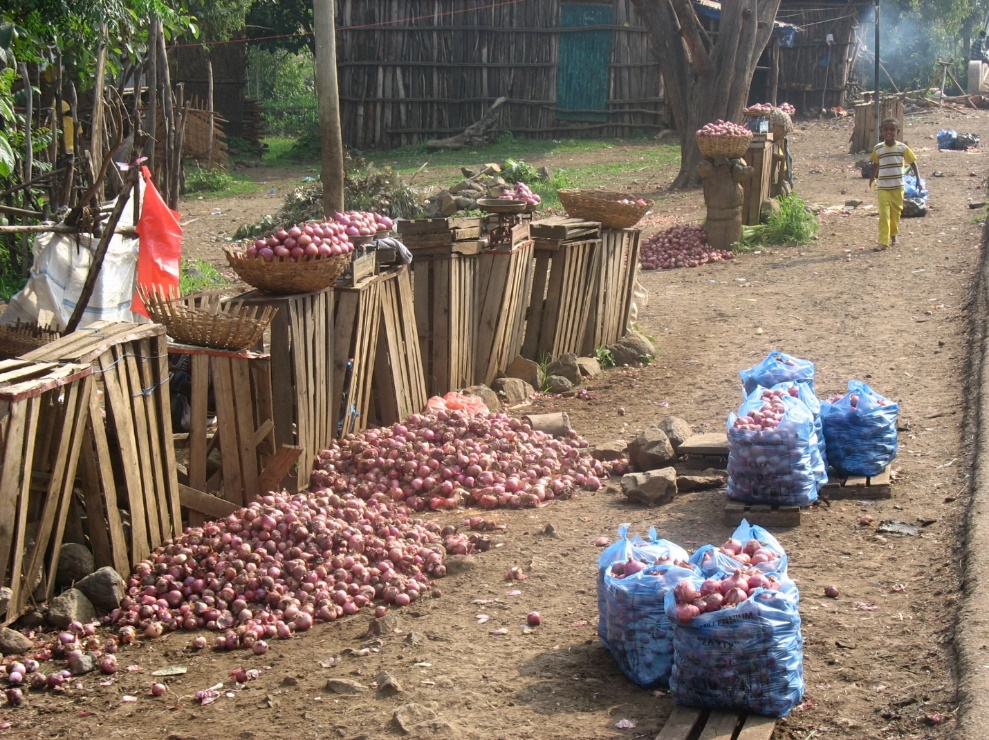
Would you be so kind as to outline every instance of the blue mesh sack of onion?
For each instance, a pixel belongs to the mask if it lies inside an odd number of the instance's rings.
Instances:
[[[781,352],[773,351],[766,358],[756,365],[739,373],[742,381],[744,394],[748,396],[758,385],[769,388],[779,383],[788,381],[809,383],[813,389],[815,371],[813,363],[809,361],[796,358]]]
[[[759,386],[748,395],[746,400],[761,397],[765,400],[770,400],[772,396],[787,394],[796,398],[805,404],[812,414],[816,439],[817,451],[812,450],[813,464],[817,478],[817,485],[818,491],[828,483],[827,471],[828,465],[826,454],[826,444],[823,431],[823,423],[821,419],[821,404],[812,387],[806,383],[787,381],[775,385],[768,389]]]
[[[760,397],[745,401],[737,414],[729,414],[727,430],[729,452],[726,497],[731,500],[757,504],[806,506],[817,499],[819,452],[812,414],[802,401],[786,393],[769,401]]]
[[[788,557],[780,542],[768,531],[743,519],[728,540],[718,547],[708,544],[697,549],[690,557],[689,561],[703,576],[709,576],[719,573],[730,573],[737,569],[751,567],[767,573],[787,573]]]
[[[832,398],[822,403],[822,420],[830,464],[839,475],[874,476],[883,471],[895,458],[898,446],[897,433],[898,404],[876,392],[864,382],[849,380],[847,393]]]

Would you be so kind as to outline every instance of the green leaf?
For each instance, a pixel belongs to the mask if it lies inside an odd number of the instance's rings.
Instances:
[[[14,152],[9,142],[4,134],[0,131],[0,177],[8,177],[14,172],[15,156]]]

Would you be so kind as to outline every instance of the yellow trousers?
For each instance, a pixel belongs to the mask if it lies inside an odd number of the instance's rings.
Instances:
[[[878,189],[879,224],[878,243],[884,246],[889,246],[892,237],[897,236],[900,217],[903,209],[904,193],[903,187],[895,189]]]

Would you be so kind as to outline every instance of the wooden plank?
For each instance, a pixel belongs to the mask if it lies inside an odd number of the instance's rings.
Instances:
[[[698,740],[732,740],[741,718],[738,712],[721,710],[711,710],[707,720]]]
[[[167,540],[183,532],[183,526],[178,488],[178,479],[175,449],[171,441],[171,423],[170,372],[168,364],[167,335],[162,331],[152,342],[155,360],[151,360],[154,381],[157,388],[155,399],[159,422],[156,432],[158,439],[157,443],[161,452],[163,469],[161,473],[167,498],[166,507],[168,518],[164,532]]]
[[[297,446],[282,445],[271,458],[259,476],[258,485],[259,492],[263,495],[268,492],[280,490],[281,482],[300,458],[304,448]]]
[[[332,393],[334,429],[343,421],[347,414],[347,406],[340,407],[344,402],[344,385],[347,378],[347,366],[355,341],[355,328],[357,324],[361,295],[360,290],[337,290],[335,297],[333,361],[333,393]]]
[[[272,398],[274,414],[276,444],[296,444],[296,434],[294,429],[295,407],[295,398],[293,386],[291,381],[292,371],[290,345],[290,306],[291,298],[285,298],[275,303],[278,310],[270,325],[270,338],[271,376],[280,380],[272,385]]]
[[[767,505],[753,504],[745,504],[734,501],[727,501],[724,512],[723,523],[728,526],[737,526],[743,518],[747,520],[752,524],[757,524],[766,527],[793,527],[800,526],[801,508],[794,506],[771,507]]]
[[[79,459],[79,475],[83,494],[91,547],[97,567],[109,566],[116,567],[111,544],[110,528],[106,525],[104,513],[104,500],[96,463],[97,453],[93,442],[88,418],[84,431],[82,448]],[[122,553],[126,558],[126,547]]]
[[[157,371],[156,349],[152,340],[142,339],[136,345],[141,356],[138,368],[142,386],[141,396],[134,399],[135,403],[143,405],[148,426],[147,437],[147,445],[150,450],[150,462],[152,467],[153,487],[149,490],[157,504],[159,544],[172,537],[171,514],[169,507],[169,488],[167,476],[174,471],[174,465],[165,467],[162,430],[158,412],[158,397],[168,395],[168,375],[161,377]],[[169,440],[168,445],[174,453],[174,447]],[[170,422],[170,407],[166,418]]]
[[[551,262],[549,253],[536,251],[534,258],[533,280],[526,312],[526,328],[522,352],[523,356],[533,358],[537,356],[541,337],[540,330],[546,305],[545,297]]]
[[[208,386],[210,373],[210,353],[199,352],[191,356],[190,369],[191,386],[190,399],[190,425],[188,443],[188,486],[198,490],[206,490],[208,452],[207,447]],[[200,512],[192,511],[189,516],[189,526],[201,526],[205,521]]]
[[[684,441],[677,450],[678,454],[686,454],[725,457],[729,453],[727,434],[722,432],[695,434]]]
[[[430,302],[433,296],[432,285],[432,274],[434,270],[439,269],[440,260],[436,259],[422,260],[413,260],[413,274],[414,308],[417,326],[417,336],[423,363],[427,386],[432,394],[437,394],[438,385],[432,350],[432,325],[430,321]]]
[[[415,315],[412,309],[412,293],[411,272],[406,266],[397,279],[397,306],[400,316],[406,368],[406,386],[407,393],[404,397],[405,408],[401,416],[403,419],[411,413],[422,411],[428,398],[426,391],[422,362],[422,358],[416,338],[417,328],[415,322]],[[462,343],[458,334],[458,346]],[[463,298],[463,292],[457,296]],[[464,351],[461,345],[458,350]]]
[[[554,216],[543,219],[531,221],[530,234],[534,239],[541,239],[563,241],[599,235],[601,227],[600,223],[577,218]]]
[[[259,466],[255,434],[253,404],[251,404],[250,372],[246,360],[230,360],[233,398],[239,401],[235,404],[236,418],[236,440],[238,447],[238,459],[240,463],[242,486],[240,500],[230,499],[244,507],[259,495],[259,487],[258,482]],[[225,446],[223,453],[227,454],[230,446]]]
[[[139,492],[142,496],[150,547],[154,549],[164,540],[162,523],[158,506],[160,498],[157,488],[158,478],[151,448],[151,430],[145,403],[145,392],[151,392],[151,386],[144,385],[138,362],[144,363],[149,354],[146,344],[139,341],[131,344],[114,345],[113,350],[118,358],[122,361],[119,366],[125,369],[121,374],[128,384],[128,390],[125,400],[132,425],[136,456],[139,461],[142,481]]]
[[[416,250],[422,248],[428,249],[440,247],[452,247],[454,240],[453,233],[448,231],[437,233],[415,234],[404,235],[402,238],[403,243],[411,250]]]
[[[18,612],[29,596],[31,588],[23,579],[22,562],[27,536],[27,511],[30,493],[30,473],[33,469],[38,421],[41,407],[40,399],[34,396],[12,405],[4,459],[6,472],[0,485],[0,543],[5,543],[7,547],[0,547],[0,577],[6,580],[9,568],[10,605],[7,612]],[[10,474],[11,462],[14,474]]]
[[[852,476],[842,479],[833,468],[829,469],[828,474],[829,478],[828,483],[819,491],[820,495],[833,500],[878,500],[892,498],[890,466],[887,466],[879,475],[870,477]]]
[[[708,710],[675,705],[672,712],[655,740],[687,740],[703,722],[707,715]]]
[[[87,495],[87,501],[101,494],[103,499],[90,517],[99,519],[90,524],[91,528],[102,526],[104,513],[110,540],[113,562],[104,564],[113,566],[119,573],[128,572],[131,566],[130,560],[132,548],[127,547],[133,542],[135,535],[132,527],[130,543],[124,530],[118,502],[118,494],[111,461],[111,455],[104,422],[101,417],[102,410],[97,395],[93,393],[90,399],[90,411],[87,426],[87,435],[92,439],[97,461],[100,488],[95,492]],[[146,544],[142,531],[139,541]],[[100,510],[105,506],[105,512]]]
[[[447,259],[434,263],[432,275],[431,298],[432,311],[429,323],[433,356],[432,371],[436,379],[434,394],[441,394],[453,388],[450,369],[451,341],[451,281],[452,263],[455,258]]]
[[[313,339],[313,328],[306,318],[312,313],[313,297],[308,295],[291,305],[290,320],[292,371],[291,377],[295,387],[295,416],[298,444],[306,450],[306,454],[298,468],[298,484],[300,489],[307,487],[311,470],[311,460],[318,450],[315,449],[315,417],[314,378],[313,369],[309,359],[309,352]]]
[[[218,497],[192,488],[179,483],[179,493],[182,506],[200,512],[210,519],[222,519],[240,510],[237,505]]]
[[[424,234],[466,228],[480,228],[483,221],[482,217],[472,216],[458,216],[439,218],[410,220],[402,219],[398,220],[395,225],[397,233],[404,237],[410,234]]]
[[[254,375],[255,411],[258,424],[258,433],[255,438],[257,445],[268,455],[274,455],[276,451],[275,444],[270,363],[270,359],[266,356],[252,360],[251,365]],[[327,381],[327,392],[332,391],[332,382]]]
[[[771,740],[772,735],[776,724],[777,719],[756,714],[747,714],[744,719],[744,723],[735,740]]]
[[[239,506],[243,506],[244,494],[242,468],[239,458],[240,448],[237,438],[236,401],[232,377],[231,359],[225,358],[212,358],[212,375],[217,415],[217,433],[220,437],[223,483],[220,497]]]

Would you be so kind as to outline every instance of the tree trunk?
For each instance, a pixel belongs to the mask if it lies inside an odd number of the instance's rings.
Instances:
[[[717,40],[713,41],[700,24],[690,0],[632,0],[633,6],[652,36],[654,52],[660,63],[664,82],[664,89],[681,142],[681,168],[670,188],[696,187],[700,181],[698,167],[703,161],[693,133],[705,124],[719,119],[737,121],[748,102],[749,89],[758,60],[770,39],[780,0],[742,0],[722,4]]]
[[[743,181],[752,177],[753,168],[746,165],[742,159],[729,159],[723,156],[717,156],[713,160],[703,159],[696,174],[702,179],[705,204],[707,209],[707,218],[705,224],[708,243],[715,249],[732,250],[732,245],[740,240],[742,228],[742,208],[744,197]]]
[[[313,0],[313,9],[315,44],[315,79],[318,102],[322,155],[321,179],[323,188],[322,203],[325,217],[330,217],[336,211],[344,211],[344,153],[340,117],[338,79],[337,75],[334,14],[335,6],[334,0]]]

